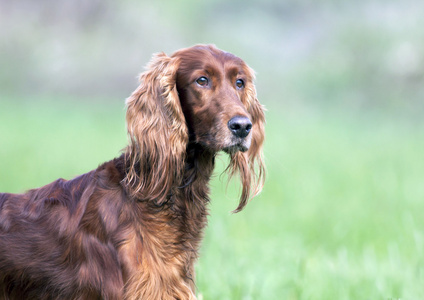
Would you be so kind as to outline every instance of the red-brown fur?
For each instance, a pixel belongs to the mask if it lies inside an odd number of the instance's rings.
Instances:
[[[140,85],[127,100],[127,125],[129,136],[129,145],[121,156],[100,166],[95,170],[68,181],[61,179],[38,189],[31,190],[24,194],[0,194],[0,299],[195,299],[194,266],[206,222],[209,190],[208,184],[214,168],[214,158],[221,149],[230,155],[229,174],[240,173],[242,184],[240,203],[235,211],[240,211],[251,197],[260,191],[263,183],[264,169],[261,150],[264,137],[264,118],[263,109],[256,97],[252,71],[240,58],[207,45],[199,45],[178,51],[169,57],[162,53],[155,56],[145,72],[140,77]],[[246,137],[235,136],[229,128],[229,121],[236,116],[247,118],[251,121],[252,128]],[[209,82],[202,86],[199,78],[205,76]]]

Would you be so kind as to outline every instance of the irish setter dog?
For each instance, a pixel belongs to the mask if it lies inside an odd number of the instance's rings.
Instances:
[[[240,200],[236,212],[242,210],[249,200],[261,190],[264,179],[264,166],[262,156],[262,145],[264,138],[264,119],[263,106],[257,101],[253,72],[240,58],[209,45],[199,45],[180,50],[169,56],[162,53],[154,56],[146,71],[140,75],[140,85],[126,101],[127,109],[126,119],[129,139],[129,144],[120,157],[100,165],[97,169],[68,181],[59,179],[43,187],[20,194],[0,194],[0,299],[195,299],[194,267],[208,214],[209,190],[208,186],[214,167],[214,159],[219,151],[227,152],[231,160],[227,169],[230,176],[239,172],[242,184]]]

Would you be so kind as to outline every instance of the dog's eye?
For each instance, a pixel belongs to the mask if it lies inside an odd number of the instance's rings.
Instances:
[[[196,80],[197,81],[195,82],[201,86],[207,86],[209,81],[206,77],[203,76],[201,77]]]
[[[237,79],[236,82],[236,86],[241,89],[241,88],[245,87],[243,86],[245,85],[243,80],[241,79]]]

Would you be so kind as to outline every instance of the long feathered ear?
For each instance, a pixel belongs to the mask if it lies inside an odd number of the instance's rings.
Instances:
[[[183,173],[185,155],[188,138],[188,131],[178,95],[176,84],[176,74],[179,64],[178,58],[173,58],[161,53],[153,57],[145,72],[140,75],[140,85],[126,101],[127,107],[126,121],[129,139],[129,145],[126,151],[126,157],[128,169],[124,182],[129,188],[130,194],[140,200],[152,200],[158,205],[164,204],[171,191],[171,187],[179,184]]]
[[[264,141],[265,134],[264,125],[265,125],[264,108],[258,101],[255,87],[253,83],[254,73],[249,67],[245,66],[247,75],[248,73],[250,78],[245,87],[245,94],[242,100],[247,109],[247,110],[251,117],[252,127],[252,135],[251,146],[247,152],[236,152],[231,155],[230,164],[228,168],[230,176],[234,175],[238,172],[241,178],[242,188],[239,205],[232,213],[236,213],[240,211],[245,207],[249,200],[261,192],[265,179],[265,166],[263,156],[262,146]]]

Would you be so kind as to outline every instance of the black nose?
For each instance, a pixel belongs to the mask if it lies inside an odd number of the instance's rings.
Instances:
[[[236,137],[243,138],[245,138],[249,133],[252,127],[252,124],[249,118],[241,116],[236,116],[231,119],[228,123],[228,127]]]

